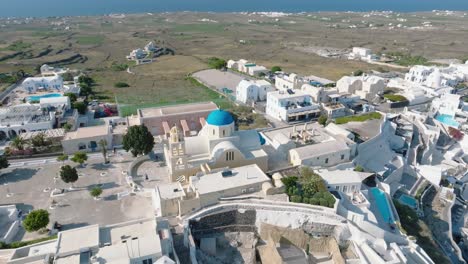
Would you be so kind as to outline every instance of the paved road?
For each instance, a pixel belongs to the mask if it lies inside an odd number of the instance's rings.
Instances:
[[[44,165],[62,163],[59,161],[57,161],[57,157],[51,157],[47,158],[35,158],[18,160],[14,161],[10,161],[10,168],[15,168],[33,166],[37,166]],[[94,160],[103,159],[102,154],[102,153],[98,152],[100,153],[88,153],[88,160],[90,161]],[[125,150],[117,150],[117,155],[126,153]],[[113,153],[109,153],[109,157],[112,157]]]

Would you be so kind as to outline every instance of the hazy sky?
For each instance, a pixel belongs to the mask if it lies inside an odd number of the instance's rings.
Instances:
[[[234,1],[212,0],[91,0],[0,0],[0,16],[53,16],[76,15],[92,15],[123,12],[131,13],[138,12],[149,12],[182,11],[186,10],[195,11],[220,11],[224,12],[235,11],[282,11],[289,12],[312,11],[346,11],[350,10],[355,11],[384,10],[407,11],[429,11],[434,9],[451,10],[468,10],[468,0],[238,0]]]

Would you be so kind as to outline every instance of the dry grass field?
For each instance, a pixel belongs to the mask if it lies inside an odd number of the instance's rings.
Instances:
[[[331,47],[341,49],[348,49],[354,46],[370,47],[375,52],[400,52],[424,56],[430,59],[465,58],[468,54],[468,18],[459,14],[447,16],[430,13],[407,14],[361,13],[322,13],[300,14],[277,18],[255,14],[185,13],[176,13],[127,15],[123,17],[75,17],[20,20],[0,20],[0,73],[9,73],[21,69],[32,74],[38,74],[35,70],[40,64],[58,62],[66,67],[79,69],[89,73],[98,81],[95,89],[102,99],[113,101],[116,97],[121,104],[146,106],[211,99],[203,89],[185,79],[188,74],[208,67],[206,59],[213,56],[229,59],[245,58],[268,67],[279,65],[286,71],[307,75],[315,75],[335,80],[358,69],[365,70],[377,69],[382,71],[382,66],[368,64],[360,62],[326,58],[306,51],[310,48]],[[154,64],[132,67],[133,74],[112,69],[112,63],[128,63],[125,58],[131,50],[142,47],[149,41],[155,41],[157,46],[164,46],[175,50],[176,55],[160,57]],[[115,82],[126,82],[131,86],[127,88],[114,88]],[[423,27],[423,22],[431,21],[432,27]]]

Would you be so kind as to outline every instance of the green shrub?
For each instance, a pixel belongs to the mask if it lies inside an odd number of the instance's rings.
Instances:
[[[293,195],[292,197],[291,195],[291,201],[297,203],[301,203],[302,201],[302,197],[297,195]]]
[[[130,87],[130,85],[124,82],[118,82],[114,84],[114,87],[119,88],[123,88]]]
[[[407,98],[401,95],[391,94],[385,94],[384,97],[385,98],[393,102],[398,102],[407,101]]]
[[[356,167],[355,165],[354,171],[359,172],[364,172],[364,168],[362,166],[358,165]]]
[[[128,66],[129,68],[128,64],[121,64],[113,63],[111,67],[112,70],[115,71],[123,71],[127,70]]]
[[[320,198],[319,201],[320,206],[328,207],[328,203],[326,199],[322,198]]]
[[[318,120],[318,123],[322,125],[323,126],[325,126],[327,122],[328,118],[326,115],[321,115]]]
[[[319,199],[315,198],[310,198],[309,200],[309,204],[314,205],[319,205]]]
[[[282,68],[279,66],[274,66],[271,68],[271,72],[275,73],[276,72],[282,71]]]

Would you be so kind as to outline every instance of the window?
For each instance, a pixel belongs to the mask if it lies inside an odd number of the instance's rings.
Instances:
[[[325,160],[326,165],[327,164],[328,164],[329,159],[327,157]]]
[[[230,161],[234,160],[234,152],[232,151],[228,151],[230,152],[226,152],[226,161]]]
[[[346,193],[348,189],[347,186],[343,186],[343,192]]]
[[[144,261],[141,263],[146,264],[153,264],[153,260],[151,258],[149,259],[142,260]]]
[[[223,130],[223,136],[225,136],[225,130]]]
[[[345,156],[343,153],[341,156],[341,160],[343,160]]]
[[[213,135],[215,135],[215,130],[213,128]]]

